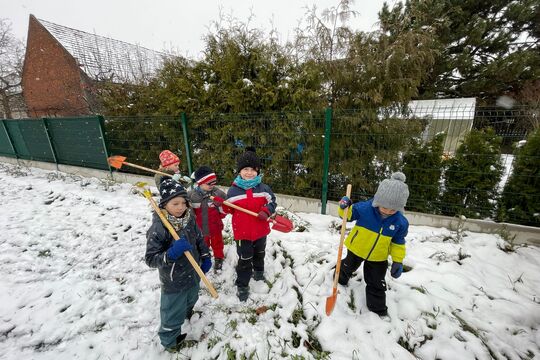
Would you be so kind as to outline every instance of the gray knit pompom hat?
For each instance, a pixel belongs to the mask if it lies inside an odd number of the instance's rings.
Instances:
[[[392,174],[390,179],[383,180],[379,185],[377,191],[374,196],[372,204],[373,207],[382,207],[399,211],[403,213],[409,194],[409,190],[407,184],[405,184],[406,176],[401,172],[396,172]]]

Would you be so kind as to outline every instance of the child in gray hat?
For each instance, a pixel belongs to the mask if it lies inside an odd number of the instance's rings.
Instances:
[[[366,296],[367,306],[369,310],[383,316],[387,316],[387,310],[385,293],[386,289],[385,277],[388,266],[388,255],[392,257],[391,276],[395,278],[399,278],[403,270],[402,262],[405,256],[405,238],[408,232],[409,224],[403,213],[409,194],[408,187],[405,183],[406,177],[401,171],[392,174],[391,178],[383,180],[379,185],[376,193],[372,199],[363,202],[353,203],[346,195],[339,201],[339,213],[342,217],[344,209],[352,206],[348,213],[348,221],[356,220],[356,224],[348,236],[344,243],[347,249],[347,257],[342,260],[339,283],[345,287],[353,274],[364,262],[364,278],[366,282]]]

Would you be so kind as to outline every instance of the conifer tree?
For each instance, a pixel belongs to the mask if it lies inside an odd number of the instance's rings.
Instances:
[[[385,4],[379,15],[382,30],[394,38],[412,30],[421,30],[432,34],[438,54],[436,61],[427,78],[423,81],[420,93],[423,98],[431,99],[435,97],[477,97],[488,103],[505,93],[517,93],[528,80],[537,79],[540,75],[540,61],[538,20],[540,13],[540,6],[537,0],[408,0],[404,2],[397,2],[392,9]]]
[[[413,138],[410,148],[403,158],[403,171],[407,177],[407,181],[410,192],[410,196],[407,205],[407,210],[415,211],[434,214],[440,213],[439,199],[440,191],[440,183],[443,167],[443,159],[444,141],[447,135],[443,133],[438,133],[430,140],[425,142],[419,137]]]
[[[492,218],[495,212],[497,197],[497,187],[501,179],[503,168],[500,158],[500,147],[502,140],[492,129],[482,130],[472,129],[465,137],[463,142],[458,148],[454,157],[448,161],[448,165],[444,175],[444,192],[442,198],[442,213],[446,215],[462,215],[473,218]]]
[[[537,129],[528,136],[526,144],[517,150],[515,159],[513,163],[512,173],[507,182],[503,192],[501,201],[499,219],[503,221],[515,222],[521,224],[533,226],[540,226],[540,129]]]

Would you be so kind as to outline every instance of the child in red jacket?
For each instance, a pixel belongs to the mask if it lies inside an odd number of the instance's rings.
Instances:
[[[214,267],[215,272],[221,270],[224,259],[224,246],[222,232],[224,226],[222,220],[226,215],[222,208],[220,203],[212,201],[210,197],[217,197],[221,199],[226,196],[224,192],[216,187],[217,181],[217,177],[211,168],[204,166],[200,166],[194,173],[194,177],[196,185],[188,194],[188,198],[195,211],[197,224],[202,231],[206,245],[212,249],[215,260]]]
[[[275,212],[276,204],[275,196],[270,187],[261,182],[260,167],[260,161],[253,149],[249,149],[237,158],[237,167],[238,175],[229,189],[227,195],[227,201],[258,214],[256,217],[226,206],[224,206],[225,211],[232,214],[232,227],[239,258],[236,270],[237,274],[236,284],[237,288],[237,295],[240,301],[246,301],[249,296],[249,284],[252,274],[255,281],[264,280],[264,262],[266,238],[270,232],[270,228],[268,220],[269,216]],[[213,199],[218,202],[223,199]]]

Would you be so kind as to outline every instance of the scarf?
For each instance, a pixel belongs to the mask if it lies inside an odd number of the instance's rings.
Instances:
[[[235,184],[239,187],[245,190],[247,190],[256,186],[260,184],[262,180],[262,175],[258,175],[252,179],[247,180],[242,178],[239,174],[234,181]]]
[[[191,216],[191,210],[187,209],[182,217],[178,218],[172,215],[167,212],[166,217],[176,231],[179,231],[185,228],[188,224],[190,220]]]

